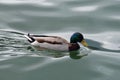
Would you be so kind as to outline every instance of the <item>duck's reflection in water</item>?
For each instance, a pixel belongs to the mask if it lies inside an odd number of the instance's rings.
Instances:
[[[80,51],[73,51],[69,52],[69,54],[70,58],[75,59],[79,59],[84,58],[82,57],[89,55],[87,54],[83,54],[81,55]]]

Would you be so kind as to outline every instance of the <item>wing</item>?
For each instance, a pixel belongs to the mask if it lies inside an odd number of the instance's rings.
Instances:
[[[42,37],[38,36],[34,36],[32,37],[38,41],[38,42],[42,43],[47,42],[45,43],[58,44],[64,44],[62,43],[68,44],[68,41],[60,37],[56,36],[40,36]]]

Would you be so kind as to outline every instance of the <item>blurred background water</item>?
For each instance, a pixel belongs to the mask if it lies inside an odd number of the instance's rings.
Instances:
[[[119,38],[120,32],[120,0],[0,0],[0,80],[57,80],[119,80],[120,78],[120,37]],[[75,55],[70,55],[70,53],[46,52],[48,51],[38,51],[31,47],[27,40],[24,38],[23,34],[31,33],[34,34],[43,34],[58,35],[65,38],[69,40],[71,34],[77,31],[83,33],[91,51],[87,56],[83,57],[75,57]]]

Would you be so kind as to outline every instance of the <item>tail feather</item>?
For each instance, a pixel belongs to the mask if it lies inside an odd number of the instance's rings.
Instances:
[[[32,37],[31,37],[29,33],[26,35],[24,35],[28,40],[30,43],[34,42],[36,40]]]

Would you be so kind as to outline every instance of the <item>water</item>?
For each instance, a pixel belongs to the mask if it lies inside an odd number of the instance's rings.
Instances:
[[[118,0],[62,0],[8,0],[0,0],[0,80],[57,80],[120,80],[120,63],[119,65],[120,57],[120,36],[119,38],[120,30],[120,1]],[[85,56],[81,57],[76,54],[65,52],[65,53],[46,51],[38,51],[32,47],[24,37],[23,34],[31,33],[34,34],[40,34],[57,35],[63,37],[68,40],[69,40],[71,34],[77,31],[83,33],[87,42],[89,45],[90,52]]]

